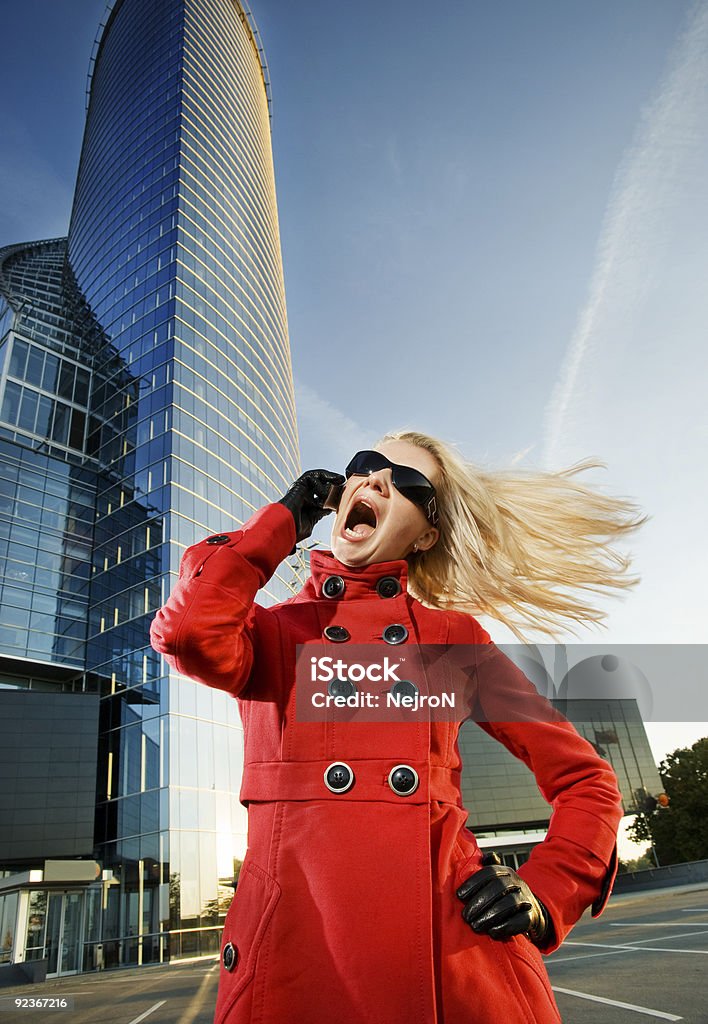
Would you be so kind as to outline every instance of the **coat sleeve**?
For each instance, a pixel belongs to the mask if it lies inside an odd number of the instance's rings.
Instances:
[[[207,539],[187,549],[183,555],[178,582],[164,607],[159,610],[151,625],[150,636],[152,646],[177,671],[194,679],[238,696],[246,685],[253,665],[254,600],[257,592],[267,581],[295,544],[295,525],[292,513],[280,503],[267,506],[254,515],[241,530],[219,536],[229,538],[219,543]],[[267,615],[267,609],[258,608],[259,612]]]
[[[544,697],[540,696],[524,674],[486,636],[488,643],[477,648],[480,660],[487,663],[486,671],[479,672],[476,720],[481,727],[529,767],[545,800],[553,807],[546,839],[536,846],[518,872],[549,911],[555,931],[541,951],[548,954],[557,948],[588,906],[597,917],[607,904],[617,870],[617,830],[623,813],[621,795],[613,768]],[[506,722],[502,709],[513,711]]]

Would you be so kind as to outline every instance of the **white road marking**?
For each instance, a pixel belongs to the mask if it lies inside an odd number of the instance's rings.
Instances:
[[[685,932],[658,936],[654,937],[648,937],[644,939],[631,940],[625,940],[625,944],[629,944],[633,945],[637,943],[645,943],[657,941],[668,941],[676,938],[685,940],[688,937],[698,937],[702,935],[708,934],[708,929],[704,929],[703,931]]]
[[[612,949],[633,949],[638,948],[634,945],[630,944],[620,944],[598,943],[577,941],[565,940],[563,945],[572,945],[594,947]]]
[[[688,909],[683,909],[682,912],[689,913],[708,913],[708,908],[692,908]]]
[[[157,1009],[161,1007],[167,1000],[161,1000],[155,1004],[143,1013],[137,1017],[132,1020],[129,1024],[139,1024]]]
[[[546,962],[547,968],[552,968],[555,964],[582,959],[587,959],[613,955],[630,951],[635,952],[641,952],[641,948],[628,947],[612,948],[608,952],[588,954],[580,954],[564,957],[555,957],[551,960]]]
[[[555,992],[561,993],[592,1001],[625,1009],[662,1019],[675,1022],[684,1019],[679,1016],[651,1009],[637,1005],[567,989],[555,986],[552,986]]]
[[[579,954],[572,956],[559,957],[555,956],[547,962],[549,967],[561,963],[579,959],[584,959],[605,956],[625,952],[663,952],[708,955],[708,950],[701,950],[677,948],[656,947],[638,944],[655,941],[665,941],[672,936],[663,936],[653,939],[639,940],[626,944],[621,945],[564,940],[563,946],[573,946],[606,949],[606,953]],[[673,936],[678,938],[683,936]]]
[[[693,923],[667,921],[662,923],[623,923],[611,922],[609,926],[614,927],[654,928],[665,927],[704,927],[705,922],[691,924]]]
[[[681,948],[663,947],[652,947],[640,945],[633,945],[631,948],[639,951],[650,952],[679,953],[704,955],[708,955],[708,950],[685,949]]]

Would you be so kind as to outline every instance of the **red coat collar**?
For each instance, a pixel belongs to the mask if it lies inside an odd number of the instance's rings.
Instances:
[[[377,587],[383,579],[396,579],[403,593],[407,591],[408,566],[405,559],[376,563],[367,566],[354,568],[339,562],[330,551],[314,550],[310,554],[310,563],[311,575],[305,588],[318,597],[327,597],[323,587],[327,580],[333,577],[338,577],[344,582],[344,588],[338,599],[364,598],[368,596],[377,595]]]

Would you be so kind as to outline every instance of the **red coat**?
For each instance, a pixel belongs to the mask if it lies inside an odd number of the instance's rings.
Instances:
[[[295,644],[321,641],[326,625],[343,625],[357,643],[382,643],[383,629],[394,622],[408,629],[407,643],[489,643],[489,636],[471,615],[427,609],[406,593],[406,561],[387,562],[353,570],[326,553],[312,553],[312,576],[297,597],[269,609],[254,604],[254,597],[295,543],[292,514],[276,503],[261,510],[240,531],[190,547],[183,557],[179,582],[152,625],[152,645],[181,673],[238,696],[245,737],[245,763],[241,800],[249,806],[249,846],[223,933],[221,977],[215,1022],[219,1024],[546,1024],[560,1020],[541,955],[525,936],[499,941],[474,933],[463,920],[455,890],[479,865],[481,855],[459,797],[458,723],[307,723],[294,721]],[[615,838],[622,807],[614,773],[569,723],[487,723],[483,727],[531,768],[542,792],[554,809],[548,835],[518,871],[550,911],[556,936],[544,953],[556,948],[588,905],[599,915],[607,899],[616,868]],[[336,760],[353,766],[357,783],[346,793],[331,793],[324,784],[323,773]],[[402,762],[418,770],[420,787],[402,798],[387,785],[389,769]],[[332,599],[322,594],[322,583],[332,574],[344,579],[345,593]],[[375,584],[383,577],[396,577],[403,587],[397,596],[380,597]]]

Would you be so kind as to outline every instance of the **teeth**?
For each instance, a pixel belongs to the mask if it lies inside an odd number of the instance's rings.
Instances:
[[[353,528],[347,527],[344,528],[344,534],[350,538],[358,540],[370,535],[373,531],[373,528],[365,526],[364,524],[357,524],[359,525]],[[365,527],[362,531],[361,526]]]

